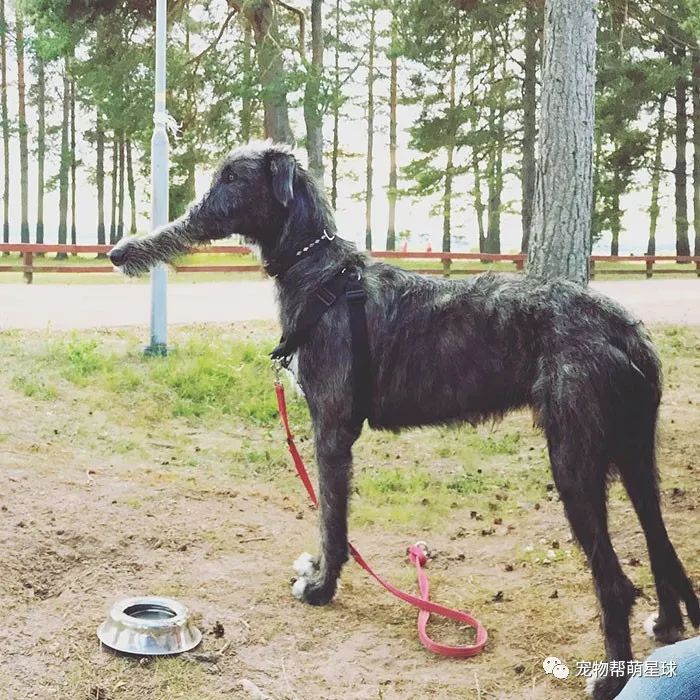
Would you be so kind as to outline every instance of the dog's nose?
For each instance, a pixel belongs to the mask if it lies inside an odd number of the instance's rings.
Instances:
[[[113,248],[108,254],[108,256],[113,265],[117,266],[121,266],[125,261],[126,253],[124,248]]]

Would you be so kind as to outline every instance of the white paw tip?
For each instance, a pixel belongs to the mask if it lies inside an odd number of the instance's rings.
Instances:
[[[315,567],[312,555],[304,551],[293,563],[293,568],[299,577],[308,576],[314,572]]]
[[[299,577],[294,583],[292,587],[292,592],[293,596],[299,600],[303,600],[303,595],[308,582],[304,577]]]
[[[599,675],[593,675],[588,677],[587,676],[585,691],[587,695],[592,696],[594,692],[596,684],[599,679]]]
[[[652,613],[644,620],[643,624],[643,628],[646,633],[650,638],[655,639],[654,627],[656,623],[658,618],[657,613]]]

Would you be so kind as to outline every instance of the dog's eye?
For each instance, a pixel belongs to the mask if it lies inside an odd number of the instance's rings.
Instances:
[[[233,182],[237,180],[238,178],[237,174],[234,172],[230,171],[227,176],[227,181],[229,182]]]

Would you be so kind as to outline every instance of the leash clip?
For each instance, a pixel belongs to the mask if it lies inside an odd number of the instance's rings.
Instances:
[[[275,379],[275,383],[278,384],[281,382],[281,372],[284,366],[284,360],[281,358],[274,357],[276,358],[271,358],[271,364]]]
[[[409,560],[413,563],[418,562],[422,567],[426,564],[429,558],[429,551],[427,543],[423,540],[418,541],[408,549]]]

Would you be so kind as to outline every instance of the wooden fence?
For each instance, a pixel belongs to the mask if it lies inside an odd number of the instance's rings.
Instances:
[[[20,264],[0,264],[0,272],[22,272],[27,283],[32,283],[34,273],[112,273],[112,268],[108,263],[91,264],[89,260],[72,260],[59,265],[47,258],[38,263],[35,256],[56,254],[105,256],[112,247],[108,245],[69,245],[0,243],[0,253],[20,253],[22,260]],[[441,267],[411,267],[412,270],[426,274],[436,274],[446,276],[480,273],[484,271],[484,264],[498,262],[511,263],[515,272],[525,270],[527,256],[523,254],[501,254],[424,252],[374,251],[372,257],[399,261],[417,260],[440,261]],[[612,275],[643,274],[649,279],[655,274],[693,274],[700,277],[700,256],[683,257],[663,255],[655,256],[610,256],[594,255],[589,258],[590,277],[594,278],[597,274]],[[257,272],[262,269],[256,261],[249,264],[237,264],[203,265],[191,264],[175,265],[174,269],[179,273],[195,272],[199,273],[222,272]],[[236,255],[250,255],[251,251],[245,246],[214,246],[203,249],[205,253]],[[655,267],[656,263],[688,263],[690,268]],[[597,263],[619,263],[625,266],[597,267]],[[452,265],[461,261],[472,261],[479,266]],[[628,263],[640,263],[633,266]]]

